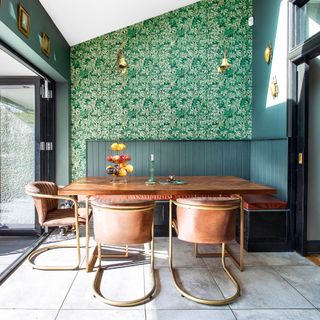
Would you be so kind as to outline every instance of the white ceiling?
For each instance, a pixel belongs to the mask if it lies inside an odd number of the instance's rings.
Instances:
[[[36,76],[36,74],[26,67],[21,63],[2,50],[0,48],[0,76]]]
[[[2,96],[24,106],[29,109],[34,110],[35,100],[35,91],[33,85],[0,85],[0,101]],[[8,77],[29,76],[37,76],[37,75],[21,63],[12,57],[4,51],[0,49],[0,76]]]
[[[96,37],[128,26],[168,12],[188,5],[200,1],[198,0],[53,0],[39,0],[71,47],[72,46]]]
[[[35,90],[34,85],[10,85],[12,86],[6,85],[0,85],[0,101],[2,96],[3,97],[4,97],[20,105],[21,105],[30,110],[34,110],[35,108]]]

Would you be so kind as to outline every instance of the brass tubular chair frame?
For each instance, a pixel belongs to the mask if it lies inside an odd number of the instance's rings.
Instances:
[[[104,270],[101,267],[102,257],[114,257],[118,258],[122,257],[123,258],[128,257],[128,245],[126,245],[126,254],[107,254],[101,255],[101,242],[96,247],[97,251],[98,263],[99,263],[95,278],[93,284],[93,295],[98,299],[104,303],[114,306],[121,307],[129,307],[139,305],[149,301],[156,290],[156,282],[154,266],[154,220],[152,220],[152,228],[151,251],[151,255],[150,259],[152,272],[153,276],[153,285],[150,291],[142,297],[132,300],[124,301],[120,301],[109,299],[103,296],[100,289],[101,282]],[[154,207],[154,205],[141,209],[141,211],[147,211]],[[112,209],[117,210],[124,210],[124,208],[118,207],[112,207]],[[130,211],[130,209],[136,209],[139,207],[131,207],[129,210],[126,206],[125,210]]]
[[[222,253],[222,249],[221,252],[201,252],[199,251],[199,247],[197,243],[195,243],[195,247],[194,251],[195,253],[195,257],[197,258],[204,257],[202,258],[215,257],[220,257]],[[231,250],[228,245],[225,245],[225,256],[230,258],[239,269],[241,271],[242,271],[239,267],[240,264],[236,257],[235,257],[233,252]]]
[[[75,219],[76,241],[77,245],[50,245],[42,247],[34,251],[28,256],[28,260],[34,269],[45,270],[74,270],[79,268],[81,260],[80,247],[79,223],[78,218],[78,205],[75,199],[71,197],[69,197],[54,195],[25,192],[30,196],[38,198],[42,198],[62,200],[69,200],[73,202],[75,213]],[[77,248],[77,264],[73,266],[50,266],[38,265],[33,262],[40,254],[49,250],[57,249],[59,248]]]
[[[241,271],[245,270],[244,269],[244,215],[243,204],[243,200],[242,196],[235,194],[232,196],[239,198],[241,202],[240,203],[240,246],[239,259],[237,259],[232,251],[229,247],[228,245],[225,245],[226,256],[231,258],[234,263],[238,268]],[[195,243],[195,257],[220,257],[221,255],[221,251],[220,253],[214,252],[199,252],[198,244]]]
[[[85,244],[86,252],[86,272],[92,272],[94,268],[98,255],[98,246],[96,245],[92,254],[91,258],[89,260],[89,243],[90,239],[89,218],[89,200],[90,196],[86,196],[86,202],[85,200],[86,206],[86,246]],[[103,257],[110,258],[124,258],[128,257],[128,245],[126,245],[126,253],[124,254],[109,254],[103,255]],[[113,208],[111,209],[118,210],[127,209],[127,207],[114,206],[110,205],[109,204],[108,208]],[[131,207],[131,209],[137,209],[141,208],[141,206],[137,206],[135,207]]]
[[[225,272],[235,286],[236,290],[235,294],[229,297],[222,300],[211,300],[197,297],[189,293],[182,288],[179,284],[176,278],[175,271],[172,265],[173,252],[172,247],[172,229],[175,224],[173,226],[172,213],[172,206],[173,202],[176,206],[182,205],[173,200],[170,200],[169,207],[169,268],[173,278],[175,287],[180,294],[188,299],[201,304],[210,305],[215,305],[219,306],[228,304],[232,302],[238,297],[240,296],[240,286],[234,275],[230,272],[226,266],[225,261],[225,243],[222,243],[221,260],[223,268]],[[187,205],[183,205],[181,206],[186,207],[207,210],[219,210],[222,209],[218,207],[214,208],[209,208],[205,206]],[[235,209],[234,205],[229,207],[224,207],[224,209]]]

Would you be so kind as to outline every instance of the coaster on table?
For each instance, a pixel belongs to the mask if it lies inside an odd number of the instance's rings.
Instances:
[[[187,182],[183,180],[177,180],[169,181],[165,180],[163,181],[159,181],[160,184],[174,184],[179,185],[186,184]]]

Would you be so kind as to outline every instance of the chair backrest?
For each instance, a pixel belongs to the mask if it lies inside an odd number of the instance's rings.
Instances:
[[[38,215],[38,220],[40,225],[42,226],[46,219],[47,213],[58,208],[58,199],[52,199],[37,197],[34,196],[33,198],[36,208]],[[58,188],[56,184],[52,182],[44,181],[36,181],[28,184],[25,188],[26,193],[30,194],[37,194],[42,195],[40,194],[51,195],[57,195]]]
[[[195,198],[177,199],[176,203],[177,207],[177,216],[178,238],[185,241],[196,243],[211,244],[226,243],[235,239],[236,221],[236,214],[240,206],[240,199],[227,197],[204,197],[202,198]]]
[[[150,201],[128,200],[119,200],[111,199],[108,197],[99,196],[94,198],[91,202],[93,212],[94,232],[95,241],[105,244],[112,244],[116,245],[129,244],[140,244],[150,242],[152,238],[152,228],[154,203]]]

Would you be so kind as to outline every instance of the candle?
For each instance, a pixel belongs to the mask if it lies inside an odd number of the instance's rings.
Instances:
[[[154,161],[154,154],[151,154],[151,159],[149,160]]]

